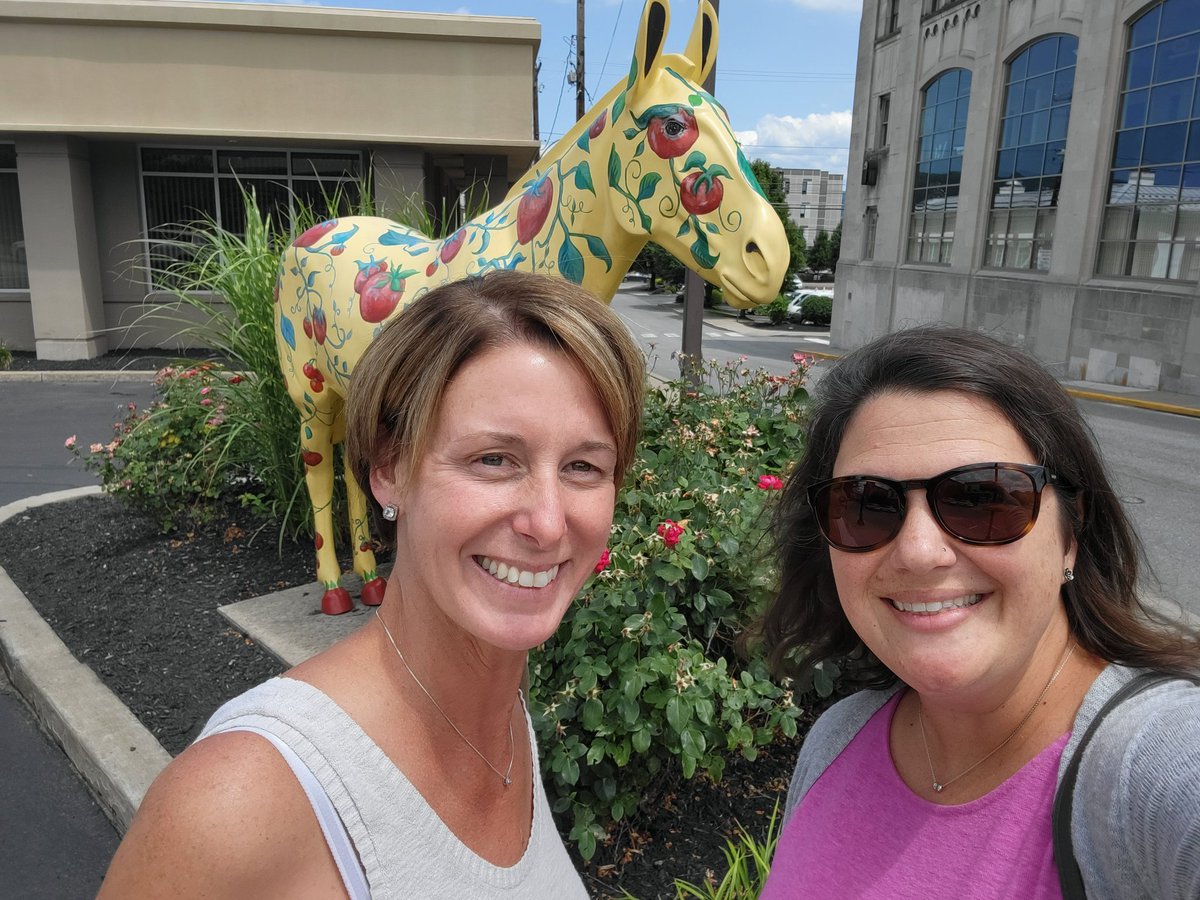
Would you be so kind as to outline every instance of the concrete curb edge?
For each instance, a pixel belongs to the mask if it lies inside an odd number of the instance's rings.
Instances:
[[[150,784],[172,757],[89,667],[78,661],[0,566],[0,662],[46,732],[53,737],[77,769],[120,834],[125,832]],[[0,506],[0,523],[35,506],[101,493],[98,486],[53,492]]]

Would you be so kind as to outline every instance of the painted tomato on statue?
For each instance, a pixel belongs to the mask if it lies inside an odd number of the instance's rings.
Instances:
[[[680,199],[683,206],[690,214],[701,215],[713,211],[720,205],[725,191],[719,176],[710,176],[702,172],[696,172],[685,177],[681,185]]]
[[[541,176],[522,196],[518,204],[517,219],[517,234],[518,244],[527,244],[537,235],[547,220],[553,201],[553,184],[547,176]]]
[[[699,133],[695,118],[691,110],[683,106],[676,106],[672,112],[653,116],[647,126],[647,141],[652,151],[659,157],[664,159],[675,158],[687,152],[697,140]]]
[[[303,233],[294,241],[293,246],[300,247],[310,247],[315,244],[323,237],[335,228],[337,224],[337,220],[328,220],[310,228]]]
[[[405,273],[394,271],[381,273],[368,281],[360,293],[360,315],[367,323],[379,323],[388,317],[396,308],[403,296],[405,284]]]
[[[388,269],[388,263],[386,260],[376,261],[373,260],[368,263],[358,262],[359,270],[355,278],[354,285],[354,292],[360,294],[370,279]]]
[[[594,139],[598,137],[602,132],[606,123],[608,111],[606,107],[590,126],[588,132],[589,138]]]
[[[453,260],[465,242],[466,237],[466,233],[465,229],[460,228],[449,237],[442,246],[439,253],[439,257],[443,263],[448,263]]]
[[[313,310],[311,317],[313,332],[313,336],[318,344],[324,345],[327,335],[327,320],[324,311],[319,307]]]

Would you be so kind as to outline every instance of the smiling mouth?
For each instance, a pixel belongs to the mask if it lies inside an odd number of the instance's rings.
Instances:
[[[973,606],[983,600],[983,594],[975,593],[944,601],[909,603],[903,603],[889,598],[889,602],[896,610],[910,613],[930,615],[950,609],[955,609]]]
[[[509,584],[529,588],[544,588],[554,581],[559,571],[560,566],[556,564],[548,570],[537,572],[520,569],[502,562],[498,562],[486,556],[475,556],[475,560],[479,566],[493,576],[496,580]]]

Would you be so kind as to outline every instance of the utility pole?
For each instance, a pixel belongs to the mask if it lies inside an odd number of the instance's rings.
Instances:
[[[539,83],[541,64],[540,59],[535,62],[533,73],[532,106],[533,139],[540,142],[539,91]]]
[[[702,333],[704,316],[705,284],[704,279],[688,268],[685,272],[685,302],[682,345],[681,349],[689,363],[683,366],[683,372],[691,377],[698,377],[698,365],[693,365],[692,360],[697,364],[702,360]],[[716,67],[715,62],[703,85],[704,89],[711,95],[715,96]],[[714,12],[719,14],[719,0],[711,0]]]
[[[584,116],[586,108],[585,71],[585,0],[577,0],[577,21],[575,77],[576,99],[576,121],[581,120]]]

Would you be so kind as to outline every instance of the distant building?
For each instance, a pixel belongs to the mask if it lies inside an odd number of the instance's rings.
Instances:
[[[832,334],[834,344],[849,348],[911,323],[941,321],[980,329],[1031,351],[1064,376],[1200,395],[1200,1],[1187,0],[865,0],[860,37],[851,144],[851,165]]]
[[[782,168],[787,197],[786,202],[793,221],[802,229],[807,244],[811,246],[819,230],[832,232],[842,220],[843,190],[844,176],[817,169]]]
[[[436,210],[451,207],[462,191],[481,181],[497,201],[538,154],[533,124],[534,70],[541,28],[533,19],[156,0],[0,0],[0,257],[0,341],[49,359],[83,359],[128,346],[173,346],[172,329],[143,315],[165,296],[156,290],[156,247],[180,235],[172,225],[209,215],[234,232],[241,229],[240,185],[254,189],[260,202],[286,222],[292,195],[314,201],[340,187],[353,196],[361,179],[370,176],[377,204],[394,211],[413,195]]]

